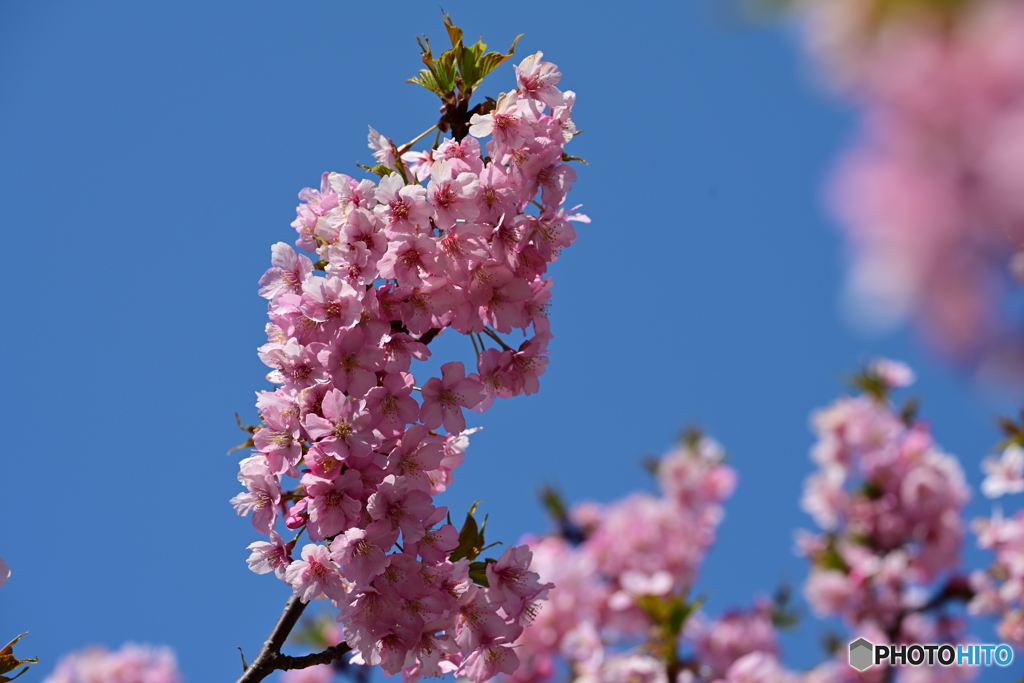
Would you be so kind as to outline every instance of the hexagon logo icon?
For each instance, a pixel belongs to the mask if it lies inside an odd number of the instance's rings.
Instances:
[[[873,652],[873,644],[864,638],[860,638],[849,644],[849,665],[859,671],[863,671],[872,666]]]

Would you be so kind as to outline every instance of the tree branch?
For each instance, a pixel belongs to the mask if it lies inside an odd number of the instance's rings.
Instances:
[[[280,650],[298,621],[306,606],[298,597],[292,596],[288,601],[276,625],[254,661],[238,680],[237,683],[255,683],[262,680],[279,667],[275,665],[277,660],[281,656]]]
[[[282,654],[280,650],[301,616],[306,606],[298,597],[292,596],[288,601],[277,623],[256,658],[236,683],[255,683],[263,680],[275,670],[286,670],[301,669],[320,664],[327,664],[339,659],[353,649],[344,641],[321,652],[295,657]]]
[[[339,659],[353,650],[345,641],[324,650],[324,651],[297,657],[293,657],[279,654],[276,659],[276,664],[275,668],[280,670],[301,669],[320,664],[328,664]]]

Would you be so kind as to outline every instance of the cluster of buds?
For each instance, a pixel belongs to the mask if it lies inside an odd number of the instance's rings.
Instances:
[[[252,438],[256,453],[241,462],[239,478],[247,490],[231,501],[269,540],[251,544],[250,568],[259,573],[276,573],[302,601],[329,599],[335,606],[355,662],[382,666],[387,674],[403,673],[408,681],[454,671],[477,682],[516,668],[517,656],[511,647],[549,589],[530,569],[531,551],[525,546],[507,548],[500,558],[474,561],[483,548],[482,535],[471,515],[461,533],[447,521],[447,508],[433,506],[433,496],[447,487],[468,443],[464,409],[484,410],[496,398],[536,392],[551,337],[546,309],[551,287],[546,268],[576,236],[562,207],[575,175],[562,148],[575,134],[570,114],[575,95],[555,88],[562,74],[538,52],[516,67],[517,89],[473,110],[460,106],[466,87],[509,56],[463,46],[460,31],[445,19],[454,47],[435,61],[425,46],[426,87],[444,90],[443,78],[459,72],[460,93],[444,92],[455,105],[442,119],[434,148],[421,152],[397,145],[370,129],[379,183],[335,173],[324,174],[320,188],[302,190],[295,223],[301,254],[285,243],[276,244],[260,292],[269,302],[268,342],[258,351],[278,389],[259,394],[257,404],[263,423]],[[412,362],[430,357],[429,342],[450,328],[471,338],[476,355],[476,373],[457,361],[442,364],[440,376],[417,381]],[[298,558],[293,556],[296,541],[279,536],[280,525],[309,537]],[[514,347],[505,336],[518,329],[525,339]],[[440,130],[452,130],[456,136],[441,141]]]

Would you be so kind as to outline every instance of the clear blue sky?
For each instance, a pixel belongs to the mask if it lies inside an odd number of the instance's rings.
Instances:
[[[254,391],[268,387],[255,349],[262,342],[266,303],[255,294],[274,242],[291,239],[296,193],[330,170],[352,173],[367,159],[367,124],[401,141],[413,137],[437,119],[433,95],[403,81],[418,70],[415,34],[426,32],[442,44],[440,12],[434,3],[312,1],[46,2],[0,2],[0,224],[3,233],[4,355],[7,360],[0,467],[0,552],[14,572],[0,596],[0,637],[30,630],[20,652],[44,660],[24,680],[41,680],[62,653],[93,642],[115,647],[128,640],[174,646],[190,682],[234,680],[240,670],[236,645],[253,657],[290,592],[283,583],[247,570],[245,545],[257,539],[248,520],[236,517],[227,500],[238,492],[235,413],[254,421]],[[838,315],[843,248],[819,201],[822,178],[853,131],[853,116],[813,85],[791,34],[737,24],[718,2],[448,2],[443,6],[466,31],[501,49],[523,32],[517,55],[543,50],[578,96],[573,154],[589,160],[569,198],[594,219],[555,266],[552,357],[539,394],[499,403],[474,422],[482,427],[445,503],[457,514],[481,498],[496,541],[549,528],[534,493],[541,482],[557,483],[571,500],[609,500],[652,484],[639,464],[645,455],[662,452],[686,424],[698,423],[726,445],[741,482],[701,581],[713,613],[805,576],[805,564],[792,553],[792,531],[812,523],[797,506],[803,479],[809,473],[807,413],[835,397],[845,372],[875,354],[910,361],[941,444],[961,457],[970,480],[979,483],[978,461],[995,440],[996,401],[970,393],[963,377],[931,359],[908,334],[869,339],[854,335]],[[819,659],[814,630],[807,625],[786,641],[788,663],[806,667]],[[507,65],[489,79],[489,93],[513,87]],[[469,341],[452,338],[440,348],[469,359]]]

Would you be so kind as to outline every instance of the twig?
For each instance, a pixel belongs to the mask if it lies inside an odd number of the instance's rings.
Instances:
[[[276,668],[282,670],[301,669],[320,664],[327,664],[339,659],[353,650],[347,643],[342,642],[323,651],[302,656],[294,657],[279,654],[276,660]]]
[[[495,332],[488,327],[484,327],[483,332],[500,344],[503,349],[508,351],[512,351],[514,350],[499,337],[496,332]]]
[[[431,132],[437,129],[437,124],[435,124],[411,141],[406,143],[399,148],[397,153],[402,154],[410,150],[412,146],[421,140],[425,137]]]
[[[288,601],[277,623],[252,664],[237,681],[237,683],[254,683],[261,681],[278,668],[276,665],[278,657],[282,657],[280,650],[294,627],[297,623],[306,606],[298,597],[292,596]]]
[[[301,669],[320,664],[326,664],[339,659],[352,650],[348,644],[343,642],[316,653],[295,657],[282,654],[280,650],[298,621],[306,606],[298,597],[292,596],[288,601],[278,621],[257,657],[238,680],[237,683],[255,683],[263,680],[275,670],[286,670]]]

